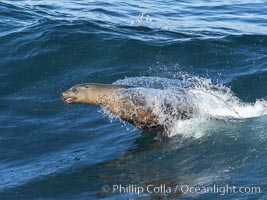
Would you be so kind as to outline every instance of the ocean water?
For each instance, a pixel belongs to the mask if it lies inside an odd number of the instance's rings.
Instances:
[[[175,1],[171,0],[118,1],[30,0],[0,0],[0,7],[0,155],[0,200],[38,200],[145,199],[267,199],[267,34],[267,2],[262,0]],[[171,96],[182,89],[184,97],[197,104],[200,116],[184,121],[172,121],[172,127],[166,140],[160,140],[140,131],[131,125],[121,122],[98,107],[87,105],[65,105],[60,98],[60,93],[74,85],[90,82],[110,84],[119,83],[136,85],[141,87],[150,100],[149,91],[156,91],[156,97],[165,98],[172,102],[179,101]],[[155,112],[162,113],[161,101],[153,101]],[[206,192],[202,190],[214,186],[217,190]],[[171,192],[162,190],[163,186],[171,188]],[[238,191],[231,191],[228,187],[236,187]],[[194,190],[199,186],[203,192]],[[156,189],[147,191],[147,186]],[[258,187],[258,191],[253,191],[252,187]],[[167,116],[162,116],[163,122]],[[121,186],[121,191],[115,188]]]

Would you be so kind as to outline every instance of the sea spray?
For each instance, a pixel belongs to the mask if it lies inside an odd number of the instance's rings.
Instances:
[[[229,123],[243,119],[261,116],[267,114],[267,102],[263,100],[257,100],[256,102],[252,103],[241,102],[233,93],[231,89],[221,84],[213,84],[210,79],[209,79],[181,74],[181,76],[176,76],[176,79],[172,79],[156,77],[135,77],[122,79],[115,82],[114,84],[136,85],[138,87],[127,90],[121,90],[122,99],[123,98],[128,95],[128,99],[139,99],[139,102],[142,102],[140,106],[152,112],[157,116],[159,124],[163,126],[167,135],[170,137],[176,135],[182,135],[182,137],[199,137],[206,133],[200,130],[207,130],[206,124],[208,124],[214,120],[224,120],[229,121]],[[114,116],[107,112],[103,112],[111,119],[114,119]]]

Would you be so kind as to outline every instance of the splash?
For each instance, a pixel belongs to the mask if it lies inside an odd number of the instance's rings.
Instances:
[[[216,120],[236,121],[243,119],[261,116],[267,114],[267,102],[263,100],[257,100],[256,102],[252,103],[241,102],[233,93],[230,88],[220,84],[213,84],[210,79],[201,78],[184,74],[181,74],[174,79],[155,77],[140,77],[126,78],[122,80],[118,80],[113,84],[119,84],[134,85],[137,87],[131,89],[131,98],[141,98],[143,102],[142,105],[153,112],[153,114],[157,116],[161,125],[165,128],[168,136],[180,135],[183,137],[201,137],[205,132],[209,123]],[[113,120],[114,116],[109,114],[108,116]],[[124,91],[123,96],[128,95]]]
[[[148,26],[148,28],[151,24],[152,20],[149,14],[145,12],[140,12],[142,13],[139,13],[138,17],[134,19],[131,20],[130,23],[131,26]]]

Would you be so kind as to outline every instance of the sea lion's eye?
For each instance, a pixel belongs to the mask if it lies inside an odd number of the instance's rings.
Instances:
[[[77,92],[77,90],[78,89],[74,88],[70,91],[75,92]]]

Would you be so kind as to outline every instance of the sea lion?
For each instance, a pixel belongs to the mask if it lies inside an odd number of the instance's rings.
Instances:
[[[158,117],[160,116],[153,111],[153,106],[148,106],[145,98],[146,92],[140,93],[142,89],[134,86],[126,85],[112,85],[104,84],[88,83],[86,84],[81,84],[74,86],[61,94],[62,99],[68,104],[78,103],[82,103],[99,106],[103,107],[121,119],[134,125],[140,129],[144,132],[151,133],[164,133],[168,127],[172,122],[167,120],[163,121]],[[191,118],[194,112],[193,109],[188,108],[177,104],[175,109],[171,104],[166,102],[164,106],[167,108],[163,110],[162,113],[168,116],[171,116],[171,119],[186,119]]]

